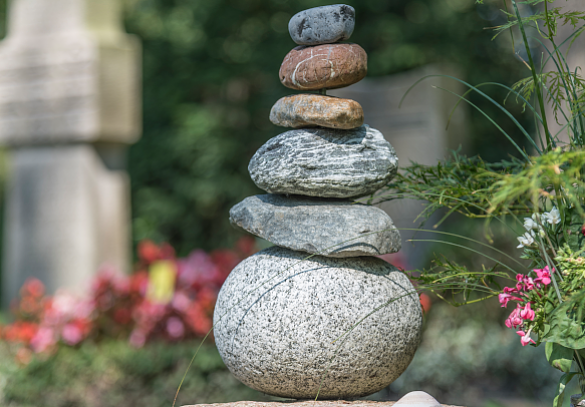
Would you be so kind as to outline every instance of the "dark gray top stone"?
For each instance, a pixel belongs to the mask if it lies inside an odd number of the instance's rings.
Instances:
[[[294,15],[289,22],[289,32],[293,40],[300,45],[312,45],[327,44],[349,39],[354,29],[355,21],[355,10],[350,6],[341,4],[317,7],[305,10]]]
[[[355,129],[345,130],[319,128],[290,130],[271,139],[258,150],[251,160],[248,168],[252,178],[258,187],[270,193],[312,196],[328,198],[347,198],[368,195],[383,187],[395,176],[398,165],[398,159],[392,146],[387,142],[379,131],[365,125]]]
[[[353,203],[347,200],[337,200],[292,196],[288,197],[270,194],[248,197],[230,210],[230,222],[239,227],[278,246],[328,257],[346,257],[373,256],[398,252],[401,246],[401,238],[390,217],[383,211],[376,207]]]

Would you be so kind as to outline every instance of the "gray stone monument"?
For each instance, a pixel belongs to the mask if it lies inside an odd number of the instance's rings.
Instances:
[[[9,177],[7,183],[3,259],[3,304],[7,305],[27,278],[33,276],[43,281],[50,292],[62,287],[79,290],[84,288],[101,265],[108,264],[124,272],[130,265],[129,203],[129,182],[125,167],[125,150],[139,138],[141,118],[140,107],[141,70],[139,41],[122,30],[121,0],[13,0],[10,4],[7,38],[0,44],[0,130],[0,143],[9,149]]]

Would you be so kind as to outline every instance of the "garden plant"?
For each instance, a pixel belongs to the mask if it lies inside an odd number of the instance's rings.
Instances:
[[[513,0],[504,3],[508,23],[494,28],[497,36],[508,32],[513,41],[523,44],[525,52],[510,56],[524,60],[528,76],[512,86],[496,83],[485,83],[473,86],[461,80],[470,90],[459,101],[478,108],[466,98],[469,93],[477,93],[507,114],[528,141],[530,148],[521,148],[499,123],[489,118],[499,137],[506,137],[517,150],[517,156],[497,163],[487,163],[479,157],[467,157],[454,152],[453,157],[434,166],[411,164],[389,186],[384,194],[370,198],[370,203],[407,198],[425,200],[429,203],[421,215],[423,221],[438,209],[446,209],[443,220],[456,212],[470,218],[485,218],[486,243],[465,236],[427,229],[423,230],[437,234],[438,239],[424,239],[470,251],[491,260],[494,265],[475,271],[452,259],[437,256],[432,267],[412,274],[412,278],[419,282],[418,290],[429,290],[454,305],[467,304],[498,296],[502,307],[512,308],[505,324],[519,335],[522,345],[545,346],[547,358],[551,366],[563,372],[554,402],[555,407],[562,406],[566,386],[574,377],[578,378],[582,393],[585,394],[585,153],[584,81],[580,67],[570,67],[566,60],[572,44],[585,30],[585,13],[563,10],[563,1],[547,0],[530,0],[522,3]],[[499,103],[483,92],[489,87],[505,88],[508,92],[507,103],[518,102],[535,118],[535,138]],[[494,222],[499,222],[518,238],[517,255],[509,255],[495,247],[491,230]],[[541,11],[530,16],[522,16],[518,7],[523,5],[539,6]],[[574,32],[567,38],[558,38],[557,31],[562,26],[572,27]],[[551,124],[555,120],[562,125],[561,130],[554,134]],[[552,105],[553,115],[547,113],[546,104]],[[539,48],[531,48],[529,44],[537,41]],[[581,402],[577,396],[573,403]],[[552,65],[554,69],[544,70]]]

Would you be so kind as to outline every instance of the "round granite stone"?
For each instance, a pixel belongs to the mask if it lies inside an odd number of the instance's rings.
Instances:
[[[271,110],[270,119],[272,123],[279,126],[296,128],[318,126],[330,128],[347,129],[351,129],[359,127],[364,123],[363,110],[360,104],[353,100],[315,94],[296,94],[298,95],[287,96],[278,100]]]
[[[288,88],[299,90],[312,90],[341,88],[358,82],[367,75],[367,53],[358,45],[349,43],[347,44],[333,44],[313,46],[299,46],[290,51],[286,56],[281,66],[279,74],[281,83]]]
[[[420,340],[422,321],[421,307],[415,290],[407,277],[393,266],[377,258],[336,259],[317,256],[305,260],[305,254],[273,246],[256,254],[241,262],[231,273],[220,291],[214,314],[214,333],[217,347],[224,362],[237,379],[252,388],[267,394],[285,398],[304,399],[315,398],[321,384],[319,399],[339,399],[360,397],[375,393],[392,383],[406,369],[413,357]]]
[[[330,257],[346,257],[373,256],[398,252],[401,247],[401,237],[388,214],[377,207],[355,203],[349,200],[337,200],[296,196],[285,196],[273,194],[250,196],[230,209],[230,222],[235,225],[278,246]]]
[[[390,182],[397,172],[398,159],[394,150],[379,131],[365,125],[353,130],[341,130],[320,128],[290,130],[271,139],[260,148],[252,158],[248,168],[252,179],[258,187],[270,193],[300,195],[328,198],[350,198],[371,194]]]
[[[349,39],[354,29],[355,23],[355,10],[351,7],[347,5],[338,4],[333,5],[317,7],[302,11],[293,16],[289,23],[289,32],[293,40],[300,45],[313,45],[326,44]]]

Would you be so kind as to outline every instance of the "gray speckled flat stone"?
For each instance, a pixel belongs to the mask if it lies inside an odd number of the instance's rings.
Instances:
[[[305,10],[294,15],[289,22],[289,32],[293,41],[300,45],[313,45],[326,44],[349,39],[354,29],[355,21],[355,9],[347,5],[338,4],[333,5],[317,7]]]
[[[299,399],[313,399],[323,378],[319,399],[336,399],[360,397],[375,393],[390,384],[406,369],[413,357],[420,340],[422,321],[420,302],[414,288],[406,276],[391,265],[377,258],[368,257],[345,259],[336,259],[319,256],[304,261],[305,254],[278,247],[271,247],[252,256],[240,263],[231,273],[220,291],[214,314],[216,344],[224,362],[237,379],[254,389],[275,396]],[[362,322],[337,342],[333,343],[363,318]]]
[[[295,196],[285,197],[281,195],[257,195],[245,199],[230,210],[230,222],[235,225],[278,246],[331,257],[345,257],[372,256],[398,252],[401,247],[401,238],[390,217],[383,211],[377,207],[358,204],[343,200],[332,200]]]
[[[398,165],[398,159],[394,150],[379,131],[365,125],[351,130],[341,130],[320,128],[291,130],[271,139],[258,150],[251,160],[248,169],[253,180],[259,188],[271,193],[301,195],[331,198],[347,198],[368,195],[383,187],[395,176]]]

